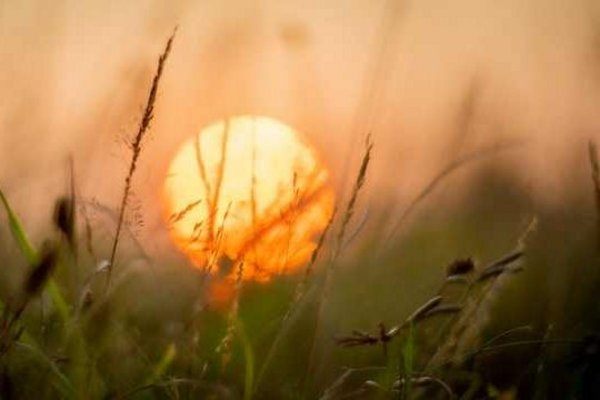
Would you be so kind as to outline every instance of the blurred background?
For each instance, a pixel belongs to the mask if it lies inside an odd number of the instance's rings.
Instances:
[[[195,273],[170,244],[161,215],[161,188],[169,163],[181,143],[212,122],[231,115],[252,114],[274,117],[300,131],[327,165],[340,202],[346,200],[362,156],[366,133],[372,134],[373,156],[351,231],[358,236],[344,248],[324,319],[321,368],[311,384],[316,393],[331,384],[343,366],[377,363],[377,350],[342,351],[331,345],[334,334],[375,327],[379,321],[397,321],[428,299],[443,281],[446,265],[456,258],[472,257],[484,265],[512,249],[534,220],[536,229],[529,234],[526,267],[504,290],[486,329],[496,332],[527,323],[543,334],[553,325],[552,337],[579,338],[598,331],[600,311],[595,297],[599,281],[596,210],[588,156],[588,142],[600,138],[600,4],[592,0],[458,0],[450,2],[361,0],[209,1],[58,1],[2,0],[0,6],[0,184],[35,242],[41,243],[50,230],[54,199],[68,190],[68,158],[73,157],[79,197],[91,205],[99,259],[106,253],[114,227],[113,210],[117,207],[129,161],[126,141],[135,133],[160,52],[176,26],[178,31],[159,91],[155,116],[134,180],[135,204],[145,223],[127,233],[124,259],[137,268],[131,288],[117,303],[145,347],[161,347],[179,339],[196,294]],[[297,279],[292,276],[273,280],[269,286],[250,282],[240,301],[240,313],[258,353],[263,355],[275,328],[269,322],[285,311]],[[286,338],[283,353],[268,370],[265,399],[296,392],[308,378],[305,356],[314,321],[305,315]],[[474,155],[478,157],[445,177],[396,230],[402,212],[428,183],[453,162]],[[517,378],[501,373],[524,362],[515,355],[486,370],[499,387],[519,386]],[[206,314],[206,354],[210,354],[225,329],[221,314]],[[570,366],[560,348],[555,355],[555,374],[548,387],[564,388],[571,378],[558,379]],[[24,264],[2,225],[0,253],[8,264]],[[123,375],[111,377],[119,388],[134,380],[138,366],[132,361]],[[5,293],[19,280],[20,272],[6,272],[2,283]],[[225,380],[232,384],[242,372],[241,360]]]
[[[572,182],[572,168],[581,168],[581,150],[586,141],[598,134],[599,58],[598,44],[600,8],[594,1],[457,1],[447,4],[425,1],[127,1],[6,1],[0,5],[0,89],[3,94],[0,106],[0,177],[6,190],[28,209],[43,209],[44,197],[36,194],[55,192],[68,155],[74,156],[82,189],[89,196],[117,197],[118,185],[106,176],[117,177],[126,167],[121,140],[134,132],[158,54],[174,27],[178,25],[177,41],[160,92],[155,119],[137,185],[146,202],[156,199],[167,164],[180,144],[203,127],[225,115],[258,114],[274,117],[303,132],[330,166],[339,187],[348,176],[348,165],[358,162],[365,134],[371,132],[378,150],[370,179],[377,195],[369,201],[406,201],[446,163],[462,154],[515,141],[523,144],[520,150],[504,154],[505,166],[542,201],[553,202],[570,190],[564,182]],[[154,222],[156,207],[149,206],[146,215]]]

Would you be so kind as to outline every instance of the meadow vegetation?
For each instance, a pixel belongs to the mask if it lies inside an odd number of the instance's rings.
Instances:
[[[574,198],[562,212],[530,204],[524,191],[497,167],[483,165],[467,201],[446,214],[429,206],[430,196],[459,169],[483,158],[492,158],[498,149],[476,153],[451,163],[424,188],[388,230],[389,214],[374,215],[376,229],[364,230],[355,217],[368,181],[369,166],[378,146],[367,136],[363,156],[350,191],[341,198],[307,265],[297,274],[275,277],[267,284],[242,280],[243,261],[233,260],[234,280],[233,297],[225,307],[214,307],[206,291],[213,276],[210,269],[190,268],[172,260],[148,260],[137,248],[128,248],[124,238],[138,158],[143,157],[144,139],[154,115],[155,100],[173,41],[171,36],[160,58],[138,130],[130,144],[130,165],[123,180],[123,194],[115,215],[114,235],[108,246],[100,242],[87,215],[98,207],[83,200],[77,190],[76,168],[71,167],[69,188],[48,213],[55,227],[43,244],[32,243],[10,199],[0,190],[3,214],[0,230],[1,277],[0,388],[2,398],[219,399],[512,399],[591,399],[600,397],[600,312],[597,294],[599,287],[600,170],[596,148],[590,143],[589,154],[591,177],[589,199]],[[428,211],[409,225],[408,221],[419,208]],[[590,209],[584,216],[572,210]],[[596,208],[589,206],[595,195]]]

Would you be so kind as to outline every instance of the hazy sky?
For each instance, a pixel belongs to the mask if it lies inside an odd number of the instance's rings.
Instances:
[[[344,176],[345,159],[354,167],[365,133],[372,132],[375,143],[374,164],[371,176],[371,198],[389,194],[404,200],[442,165],[458,155],[514,139],[527,139],[527,147],[506,162],[522,168],[519,177],[550,197],[571,176],[570,165],[585,159],[585,140],[600,135],[600,7],[591,0],[499,0],[409,1],[358,0],[187,1],[183,0],[63,1],[0,0],[0,184],[23,210],[48,210],[55,194],[64,190],[67,156],[74,155],[81,193],[111,205],[120,193],[128,154],[121,141],[134,133],[158,56],[176,24],[179,28],[160,92],[150,140],[145,145],[135,189],[150,214],[156,214],[156,200],[167,164],[181,142],[207,124],[226,115],[255,113],[276,117],[305,133],[331,168],[337,184]]]

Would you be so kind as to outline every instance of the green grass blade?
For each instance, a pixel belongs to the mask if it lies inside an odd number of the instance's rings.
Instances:
[[[177,354],[177,349],[174,343],[170,343],[167,347],[160,360],[156,365],[152,373],[151,378],[146,382],[149,384],[153,383],[159,380],[169,367],[171,365]]]
[[[69,307],[62,294],[56,282],[53,278],[50,278],[48,282],[47,288],[51,298],[61,318],[64,322],[68,322],[70,317]]]
[[[2,203],[7,215],[10,229],[12,234],[18,245],[22,253],[23,253],[29,264],[35,264],[37,260],[38,256],[37,252],[31,243],[23,227],[23,226],[15,212],[14,212],[2,190],[0,188],[0,200]]]
[[[57,389],[61,394],[63,398],[75,398],[75,391],[70,381],[66,375],[62,373],[56,363],[49,358],[46,354],[34,345],[23,342],[16,342],[17,347],[21,348],[29,352],[46,365],[52,373],[56,376],[57,380],[53,380]]]
[[[0,200],[3,205],[7,215],[11,232],[19,248],[30,265],[35,264],[38,260],[39,254],[29,239],[18,216],[13,210],[4,193],[0,189]],[[69,308],[54,279],[50,278],[48,282],[48,289],[51,297],[60,315],[64,322],[68,322],[69,318]]]
[[[244,390],[243,400],[251,400],[253,394],[254,386],[254,352],[251,345],[250,341],[245,332],[242,322],[238,317],[237,324],[237,333],[243,350],[245,365]]]
[[[414,372],[415,345],[414,338],[414,324],[411,322],[409,326],[408,333],[406,340],[404,344],[402,354],[403,354],[404,374],[404,399],[408,400],[411,396],[412,390],[412,380]]]
[[[386,366],[381,378],[383,379],[377,381],[383,387],[389,390],[391,390],[396,380],[401,372],[401,367],[400,363],[402,359],[402,349],[400,341],[390,341],[385,345],[384,352]]]

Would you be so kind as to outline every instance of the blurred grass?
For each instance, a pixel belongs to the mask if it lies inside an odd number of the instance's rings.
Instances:
[[[528,325],[535,336],[557,341],[557,345],[534,345],[511,351],[486,352],[440,373],[466,398],[516,391],[524,399],[542,392],[585,399],[598,388],[589,382],[598,377],[598,353],[588,355],[587,336],[593,345],[600,326],[600,310],[596,295],[600,280],[595,211],[584,191],[555,208],[533,203],[527,191],[515,183],[499,169],[480,170],[471,189],[460,202],[444,202],[443,195],[432,199],[405,225],[393,245],[381,252],[387,210],[372,219],[377,222],[350,247],[342,249],[328,278],[322,261],[307,284],[306,293],[281,332],[281,321],[293,300],[303,274],[277,277],[267,284],[245,282],[238,297],[239,307],[232,326],[226,307],[197,307],[203,296],[203,274],[178,258],[158,260],[150,264],[136,259],[132,249],[122,248],[124,261],[108,293],[100,282],[92,281],[88,306],[78,304],[81,287],[71,283],[72,269],[96,277],[96,259],[83,252],[74,263],[68,246],[61,245],[57,273],[46,282],[45,293],[30,303],[15,327],[14,345],[2,355],[0,387],[3,398],[159,398],[274,399],[343,398],[344,394],[360,393],[359,398],[389,398],[397,395],[390,390],[398,377],[404,377],[403,398],[436,398],[445,392],[413,388],[413,378],[425,372],[426,350],[437,347],[442,325],[436,318],[413,326],[382,350],[379,345],[347,349],[336,346],[336,336],[357,330],[371,332],[380,322],[391,328],[433,297],[446,278],[446,266],[453,260],[473,257],[482,266],[514,248],[534,217],[537,221],[536,229],[527,238],[524,271],[507,281],[483,316],[480,337],[471,346],[475,353],[479,344],[515,327]],[[5,195],[0,192],[8,223],[0,231],[0,256],[6,265],[0,279],[5,314],[10,314],[28,270],[11,268],[23,262],[11,248],[18,247],[27,265],[34,266],[40,257]],[[216,349],[233,327],[231,358],[226,364]],[[311,351],[318,347],[318,370],[311,370]],[[267,367],[265,362],[275,338],[282,336]],[[454,302],[461,296],[456,288],[443,295]],[[335,282],[326,297],[321,296],[327,278]],[[48,231],[51,242],[61,243],[61,236]],[[364,391],[364,384],[372,380],[374,391]],[[320,323],[321,335],[314,335]],[[265,375],[257,381],[259,370]]]
[[[81,322],[84,351],[77,359],[86,364],[85,370],[97,373],[91,384],[71,383],[73,379],[87,381],[71,364],[74,360],[57,361],[75,354],[65,346],[65,326],[72,323],[74,305],[53,301],[53,308],[42,300],[25,313],[22,323],[28,336],[22,336],[17,347],[5,356],[3,374],[12,381],[14,397],[28,398],[79,397],[85,392],[96,398],[126,393],[142,384],[154,386],[132,394],[132,398],[194,398],[211,395],[215,398],[297,398],[302,393],[311,338],[315,327],[318,289],[323,276],[318,272],[300,309],[266,373],[264,383],[255,388],[254,376],[279,328],[278,320],[286,311],[300,276],[277,277],[269,284],[248,283],[243,287],[231,360],[225,369],[220,369],[215,349],[227,329],[226,313],[218,309],[206,309],[200,313],[194,329],[189,328],[201,278],[199,272],[183,264],[155,263],[150,269],[135,269],[121,286],[117,287],[105,304]],[[443,280],[445,265],[457,258],[471,256],[483,262],[491,261],[514,245],[532,213],[532,207],[525,193],[511,188],[505,180],[488,176],[473,192],[468,203],[442,213],[428,207],[403,235],[402,241],[388,253],[374,258],[370,250],[378,238],[363,238],[352,252],[342,258],[333,278],[336,284],[328,300],[327,318],[334,330],[325,332],[322,344],[329,354],[324,356],[323,373],[319,380],[328,384],[308,389],[307,398],[315,398],[340,375],[343,367],[355,368],[391,365],[393,370],[401,367],[410,376],[413,364],[421,362],[412,347],[429,346],[428,337],[435,336],[437,324],[433,322],[420,327],[414,341],[404,340],[401,354],[390,346],[388,362],[379,348],[340,349],[335,346],[333,336],[356,329],[369,330],[382,321],[390,325],[403,319],[432,295]],[[530,324],[541,331],[552,322],[555,337],[578,338],[597,329],[598,304],[595,300],[598,278],[598,259],[594,245],[594,220],[537,208],[535,212],[539,220],[537,231],[529,239],[525,271],[511,280],[495,303],[485,335],[489,336],[521,324]],[[533,390],[523,384],[528,378],[512,376],[504,370],[507,365],[520,365],[524,359],[537,361],[536,348],[523,352],[486,356],[480,367],[501,386],[524,385],[522,391]],[[565,373],[561,360],[566,360],[573,351],[564,348],[549,348],[547,374]],[[8,229],[19,247],[34,249],[29,243],[13,210]],[[33,391],[25,382],[38,382],[56,390]],[[556,381],[546,378],[540,383],[558,390]],[[557,379],[568,387],[576,378]],[[364,373],[347,381],[367,379]],[[12,294],[4,292],[1,298],[8,299]],[[45,316],[38,314],[43,303]],[[50,375],[40,372],[49,367]]]

